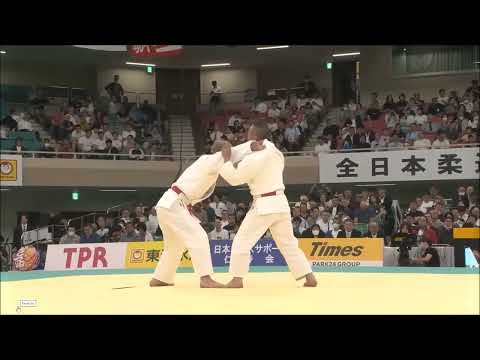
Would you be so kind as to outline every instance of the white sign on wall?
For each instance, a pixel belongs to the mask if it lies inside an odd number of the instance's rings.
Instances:
[[[421,150],[382,151],[337,153],[319,153],[319,175],[320,183],[350,183],[361,182],[406,181],[448,180],[463,179],[479,179],[479,171],[480,147],[458,148]]]
[[[83,244],[74,244],[48,245],[45,267],[45,271],[73,270],[92,269],[118,269],[125,268],[125,258],[127,247],[127,242],[122,243],[105,243]]]

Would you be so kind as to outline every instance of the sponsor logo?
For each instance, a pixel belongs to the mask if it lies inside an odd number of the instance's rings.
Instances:
[[[133,263],[141,263],[144,261],[144,257],[145,251],[144,249],[132,249],[130,258],[130,262]]]
[[[361,255],[364,248],[365,247],[360,245],[354,247],[350,246],[328,245],[329,244],[326,240],[325,242],[312,242],[312,250],[309,256],[343,256],[341,257],[350,256],[354,256],[356,257]]]

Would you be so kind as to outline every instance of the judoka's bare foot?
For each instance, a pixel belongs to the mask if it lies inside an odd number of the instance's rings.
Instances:
[[[209,276],[204,276],[200,278],[200,288],[223,288],[226,286],[214,280]]]
[[[226,288],[243,288],[243,278],[238,277],[234,277],[230,282],[225,285]]]
[[[314,272],[307,274],[305,277],[306,280],[303,286],[306,287],[316,287],[317,285],[317,281],[313,273]]]
[[[173,283],[171,284],[164,282],[154,278],[152,278],[149,283],[150,287],[168,286],[172,286],[174,285]]]

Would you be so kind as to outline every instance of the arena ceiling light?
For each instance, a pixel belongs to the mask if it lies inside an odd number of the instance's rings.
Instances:
[[[276,49],[289,48],[289,45],[281,45],[279,46],[272,46],[258,47],[255,49],[260,50],[267,50]]]
[[[134,189],[99,189],[99,191],[104,192],[135,192],[138,190]]]
[[[331,56],[336,57],[351,56],[360,55],[360,52],[354,52],[350,53],[344,53],[334,54]]]
[[[232,64],[228,63],[217,63],[215,64],[202,64],[201,67],[214,67],[229,66]]]
[[[142,66],[150,66],[154,67],[157,65],[153,64],[142,63],[132,62],[126,62],[127,65]]]
[[[0,54],[6,54],[6,51],[4,50],[0,50]]]

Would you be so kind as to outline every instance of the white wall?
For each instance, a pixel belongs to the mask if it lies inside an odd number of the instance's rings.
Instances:
[[[291,67],[271,67],[258,69],[258,75],[259,91],[263,93],[270,89],[283,88],[290,88],[295,87],[304,80],[304,75],[309,74],[319,90],[324,88],[328,90],[329,96],[329,102],[331,102],[332,90],[332,72],[326,68],[324,63],[319,63],[318,66],[297,67],[299,66]]]
[[[257,89],[257,73],[255,69],[213,69],[211,70],[202,70],[200,73],[201,101],[202,104],[208,104],[209,100],[209,95],[211,88],[211,82],[215,79],[224,93],[224,101],[228,103],[240,103],[244,101],[245,90],[250,89]],[[235,92],[233,93],[226,93],[228,92]]]
[[[430,101],[433,97],[438,96],[438,90],[445,87],[447,94],[451,90],[456,90],[461,94],[471,83],[471,79],[479,79],[479,73],[453,74],[449,75],[427,76],[420,76],[405,78],[394,78],[392,74],[392,50],[391,46],[367,46],[361,48],[360,63],[360,79],[361,101],[363,105],[368,105],[370,98],[370,93],[375,91],[379,93],[380,102],[383,102],[387,94],[392,94],[397,101],[399,93],[405,93],[408,99],[415,92],[419,92],[423,100]]]
[[[151,74],[147,73],[145,67],[135,67],[137,66],[123,67],[120,68],[97,66],[97,81],[99,94],[102,94],[106,85],[113,81],[113,75],[119,75],[120,79],[119,81],[123,88],[130,102],[147,100],[151,103],[156,103],[156,87],[155,72]]]
[[[67,64],[61,64],[52,65],[40,63],[23,63],[13,62],[3,59],[0,80],[2,84],[17,85],[54,86],[64,86],[88,89],[90,93],[95,92],[97,87],[97,80],[95,66],[78,66]]]

